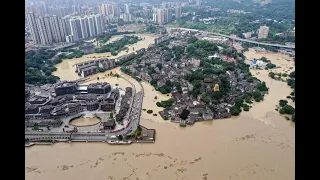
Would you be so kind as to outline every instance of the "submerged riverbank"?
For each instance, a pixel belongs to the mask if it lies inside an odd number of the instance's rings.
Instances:
[[[266,82],[269,92],[261,103],[255,103],[249,112],[242,112],[239,117],[234,118],[196,123],[192,128],[181,128],[176,124],[165,121],[159,116],[154,116],[143,111],[140,125],[157,130],[157,142],[153,144],[133,144],[129,146],[112,146],[102,143],[58,143],[51,146],[37,146],[26,148],[26,179],[44,179],[51,180],[58,179],[65,180],[74,179],[85,180],[89,179],[93,180],[112,179],[118,180],[123,179],[155,180],[170,179],[208,179],[231,180],[271,180],[293,180],[295,176],[295,141],[295,124],[286,120],[274,109],[279,100],[287,96],[293,90],[283,82],[270,79],[266,70],[252,70],[252,74],[262,81]],[[158,92],[149,84],[142,82],[145,94],[143,108],[157,111],[154,97],[157,96],[157,101],[165,100],[170,98]],[[262,54],[246,51],[245,56],[250,59],[254,57],[265,56],[278,66],[277,61],[290,64],[292,62],[286,60],[289,56]],[[113,78],[99,79],[125,87],[121,79]],[[98,81],[94,76],[88,83]],[[136,83],[132,78],[128,77],[131,82]]]

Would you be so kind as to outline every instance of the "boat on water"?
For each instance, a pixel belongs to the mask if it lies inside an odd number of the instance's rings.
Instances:
[[[109,144],[114,144],[118,145],[118,144],[122,145],[126,144],[130,144],[133,142],[131,141],[116,141],[110,140],[106,142]]]

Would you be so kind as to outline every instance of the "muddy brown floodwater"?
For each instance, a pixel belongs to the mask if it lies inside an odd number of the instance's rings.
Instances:
[[[76,126],[88,126],[96,124],[100,122],[100,120],[99,119],[94,117],[92,118],[87,117],[85,118],[86,117],[82,117],[71,121],[70,124]]]
[[[242,112],[239,117],[198,123],[191,127],[183,128],[154,116],[143,112],[141,122],[143,126],[157,129],[156,142],[153,144],[134,144],[127,146],[114,146],[103,143],[58,143],[51,146],[34,146],[26,149],[26,179],[47,180],[68,180],[72,179],[85,180],[203,180],[295,180],[295,154],[295,128],[294,123],[286,120],[274,109],[279,100],[290,94],[291,90],[284,82],[272,81],[268,76],[268,72],[260,71],[260,73],[251,72],[258,78],[264,81],[270,89],[264,101],[254,104],[249,112]],[[150,85],[143,83],[146,94],[144,99],[143,108],[151,109],[155,112],[162,109],[155,106],[154,98],[156,95],[159,101],[170,98],[155,91]],[[287,66],[293,66],[290,61],[273,59],[290,58],[282,55],[274,55],[269,57],[271,61],[287,62]],[[259,58],[260,54],[249,52],[245,56]],[[266,54],[262,54],[268,58]],[[131,77],[130,81],[134,81]]]
[[[110,52],[102,53],[96,53],[85,55],[79,58],[70,59],[66,59],[64,60],[60,63],[56,65],[57,70],[52,75],[59,76],[61,80],[74,80],[79,79],[79,77],[77,73],[75,73],[75,69],[74,65],[78,63],[84,62],[89,60],[105,58],[116,58],[123,55],[127,54],[127,52],[125,51],[120,51],[117,56],[112,56]],[[143,48],[148,48],[149,45],[153,43],[156,36],[151,34],[134,34],[142,38],[142,40],[132,45],[127,46],[129,49],[128,53],[130,53]],[[113,36],[107,43],[113,42],[123,36],[121,35],[116,35],[118,36]],[[131,35],[133,34],[128,34]]]

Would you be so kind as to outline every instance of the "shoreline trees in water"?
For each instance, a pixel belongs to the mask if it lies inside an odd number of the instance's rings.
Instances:
[[[34,84],[41,85],[49,83],[49,84],[53,84],[57,82],[60,78],[56,76],[52,75],[52,72],[56,71],[56,67],[54,67],[54,65],[60,63],[65,56],[64,54],[59,54],[61,55],[56,56],[56,52],[45,49],[40,49],[40,51],[38,52],[31,50],[33,51],[27,51],[25,54],[25,82],[29,84]]]
[[[280,100],[279,103],[279,105],[281,108],[279,111],[280,114],[285,114],[292,115],[291,120],[294,122],[295,122],[295,111],[294,107],[293,107],[290,105],[288,105],[288,101],[286,100]],[[286,119],[289,120],[290,120],[290,117],[289,119],[286,115]]]
[[[108,44],[101,46],[100,48],[96,48],[95,51],[97,53],[112,52],[110,53],[114,56],[118,54],[118,52],[119,52],[125,49],[125,46],[130,44],[134,44],[141,40],[143,40],[139,37],[134,35],[132,36],[126,36],[118,40]]]

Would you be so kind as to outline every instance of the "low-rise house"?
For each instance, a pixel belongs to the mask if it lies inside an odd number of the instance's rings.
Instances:
[[[34,104],[26,103],[25,106],[25,114],[37,114],[39,111],[39,106]]]
[[[50,121],[42,121],[37,125],[40,127],[48,127],[50,123]]]
[[[204,83],[212,83],[213,82],[212,78],[207,78],[209,77],[205,78],[204,79]]]
[[[50,121],[49,124],[50,127],[59,127],[64,123],[62,121],[58,120],[54,121]]]
[[[104,111],[111,111],[115,109],[115,105],[116,103],[114,99],[110,98],[108,98],[101,102],[100,107],[101,105],[101,110]]]
[[[157,86],[160,87],[164,86],[165,85],[165,81],[164,80],[160,80],[157,82]]]
[[[171,122],[176,123],[180,123],[181,119],[180,117],[172,116],[171,118]]]
[[[26,127],[34,127],[38,125],[36,122],[32,122],[26,121],[25,124]]]
[[[213,112],[209,109],[207,109],[205,113],[202,114],[203,119],[206,120],[212,120],[214,116]]]
[[[108,120],[110,121],[103,122],[103,129],[106,130],[113,130],[114,129],[116,125],[114,120]]]

